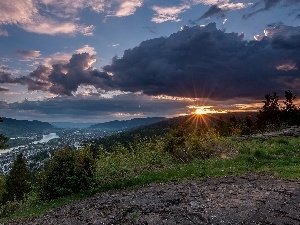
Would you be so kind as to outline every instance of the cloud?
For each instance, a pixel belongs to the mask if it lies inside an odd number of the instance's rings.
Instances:
[[[1,86],[0,87],[0,92],[5,92],[9,91],[9,89],[5,87]]]
[[[40,56],[40,51],[36,51],[20,50],[16,50],[15,53],[20,56],[27,59],[31,59],[36,58]]]
[[[157,33],[156,28],[157,30],[156,26],[145,26],[142,28],[146,29],[151,33]]]
[[[96,61],[93,55],[91,55],[88,53],[81,53],[77,54],[73,54],[72,58],[66,63],[61,63],[53,64],[51,68],[44,65],[41,65],[36,69],[28,75],[16,78],[11,78],[10,73],[0,73],[0,83],[8,83],[21,84],[27,86],[29,91],[41,90],[42,91],[47,91],[53,94],[63,95],[67,95],[71,96],[77,89],[81,85],[93,85],[97,88],[107,90],[111,90],[112,86],[111,77],[105,73],[92,68],[92,64]]]
[[[267,93],[275,91],[281,92],[290,88],[296,91],[300,91],[299,72],[300,58],[298,52],[300,48],[299,27],[288,27],[283,25],[279,28],[268,29],[268,35],[273,32],[272,36],[267,35],[260,41],[245,41],[242,36],[235,33],[225,33],[217,29],[213,23],[201,28],[200,26],[188,27],[166,38],[162,37],[142,42],[139,46],[125,51],[122,58],[114,58],[112,64],[103,68],[105,72],[113,74],[114,87],[124,91],[136,92],[141,91],[148,95],[159,95],[163,94],[171,96],[198,97],[206,93],[207,97],[217,100],[234,98],[238,97],[259,99]],[[295,65],[292,70],[278,70],[278,68],[289,68],[279,66],[287,64],[287,60],[290,65]]]
[[[41,3],[47,6],[48,7],[52,7],[52,8],[51,12],[56,14],[56,15],[64,17],[67,16],[76,15],[79,11],[79,10],[90,7],[93,11],[98,12],[103,12],[105,8],[108,4],[107,1],[103,0],[41,0]]]
[[[141,0],[123,0],[118,7],[118,8],[114,14],[114,16],[118,17],[122,17],[131,15],[135,13],[136,9],[142,6],[143,5],[143,1]]]
[[[24,29],[24,30],[35,33],[52,35],[63,34],[74,34],[80,30],[78,26],[75,23],[71,22],[63,22],[52,20],[47,19],[40,17],[38,20],[39,22],[28,23],[19,25]]]
[[[74,120],[79,117],[81,123],[83,120],[96,122],[107,121],[118,119],[128,119],[136,117],[157,116],[165,116],[174,115],[187,112],[188,110],[187,106],[192,102],[184,99],[175,101],[170,99],[162,99],[154,98],[141,94],[127,93],[129,94],[122,94],[114,96],[110,98],[105,98],[100,95],[85,97],[57,97],[40,101],[27,101],[12,103],[11,104],[3,103],[5,107],[2,107],[2,116],[15,117],[19,117],[18,111],[22,111],[22,116],[26,117],[29,116],[46,121],[55,121],[56,120],[67,121],[71,118]]]
[[[0,24],[5,25],[16,25],[29,32],[52,35],[65,34],[73,34],[80,33],[86,36],[92,36],[95,29],[95,25],[84,25],[80,24],[80,17],[78,16],[81,11],[88,8],[97,13],[104,13],[108,16],[122,17],[131,15],[135,13],[136,9],[143,5],[143,0],[38,0],[40,1],[32,0],[13,0],[9,1],[0,1]],[[6,30],[0,30],[0,36],[8,35]]]
[[[1,1],[0,4],[0,15],[1,15],[0,19],[0,23],[3,24],[30,23],[32,19],[33,15],[35,15],[38,11],[33,0],[27,0],[23,1],[19,0],[13,0],[11,1]]]
[[[15,0],[11,1],[0,1],[0,13],[1,17],[0,19],[0,23],[5,25],[10,24],[18,25],[25,30],[31,32],[54,35],[59,34],[72,34],[77,32],[78,26],[73,22],[58,21],[57,19],[50,17],[46,17],[41,15],[40,9],[36,1],[30,0],[20,1],[22,0]]]
[[[157,38],[145,41],[135,48],[126,50],[121,58],[114,57],[111,64],[103,67],[103,72],[92,67],[93,63],[96,61],[92,47],[86,45],[81,48],[67,60],[59,61],[50,65],[42,65],[26,76],[12,78],[11,74],[4,68],[0,74],[0,83],[17,83],[27,86],[30,91],[39,90],[62,96],[71,96],[78,95],[80,87],[85,86],[94,87],[95,94],[107,91],[117,90],[134,93],[142,93],[149,96],[158,96],[162,95],[192,98],[202,97],[220,101],[241,98],[260,99],[267,93],[276,92],[280,93],[290,89],[296,92],[300,92],[300,57],[298,53],[300,49],[300,28],[280,24],[274,27],[268,27],[265,31],[265,36],[260,37],[259,41],[245,41],[244,36],[236,33],[227,33],[217,29],[215,22],[203,27],[198,26],[186,27],[180,31],[169,36]]]
[[[206,4],[211,6],[210,7],[202,16],[195,20],[189,20],[190,24],[192,24],[194,25],[201,20],[204,19],[211,18],[209,17],[215,16],[224,17],[226,12],[234,10],[240,10],[248,7],[252,3],[233,3],[228,1],[230,0],[223,0],[219,1],[206,1],[202,3]],[[211,4],[214,3],[216,4]]]
[[[244,14],[243,17],[244,19],[248,19],[248,18],[253,16],[258,13],[271,10],[273,8],[280,6],[286,7],[289,6],[293,6],[299,4],[300,4],[300,2],[297,0],[260,0],[258,3],[254,4],[252,8],[254,9],[259,6],[263,5],[263,7],[259,8],[259,9],[247,14]]]
[[[75,51],[75,53],[89,53],[91,55],[96,55],[97,53],[94,47],[92,47],[88,45],[85,45]]]
[[[8,36],[8,34],[7,30],[4,30],[0,29],[0,36]]]
[[[93,31],[95,30],[95,26],[94,25],[90,25],[90,26],[83,27],[80,32],[83,34],[81,35],[88,36],[93,36]]]
[[[153,22],[158,23],[162,23],[168,21],[178,22],[182,20],[178,18],[179,14],[183,13],[184,12],[191,7],[189,6],[191,5],[185,4],[184,5],[169,7],[165,7],[153,6],[152,9],[156,12],[155,16],[150,20]]]

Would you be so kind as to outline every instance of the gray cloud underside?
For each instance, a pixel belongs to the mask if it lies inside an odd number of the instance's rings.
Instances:
[[[27,86],[29,91],[33,91],[37,90],[48,91],[54,94],[65,95],[71,96],[77,89],[81,85],[93,85],[97,88],[101,88],[107,91],[111,90],[112,84],[111,78],[105,73],[95,69],[89,65],[94,61],[94,56],[90,55],[87,53],[83,53],[81,54],[74,54],[68,63],[64,64],[62,63],[54,64],[51,68],[41,65],[36,69],[28,75],[13,79],[8,73],[0,73],[0,83],[10,83],[14,84],[18,83]]]
[[[261,99],[266,93],[279,92],[290,89],[297,93],[300,89],[300,53],[300,28],[279,25],[269,32],[273,35],[265,37],[260,41],[245,41],[242,36],[235,33],[226,33],[217,29],[213,23],[201,28],[200,26],[187,27],[182,31],[173,34],[169,37],[163,37],[145,41],[135,48],[126,50],[121,58],[115,57],[110,65],[105,66],[102,72],[90,66],[95,58],[87,53],[73,55],[69,62],[65,64],[55,64],[51,68],[41,65],[29,75],[13,79],[9,74],[0,73],[0,83],[18,83],[28,86],[28,90],[40,90],[61,95],[73,95],[80,85],[94,85],[97,89],[106,91],[113,90],[119,90],[133,92],[142,92],[147,95],[163,95],[187,97],[208,97],[215,100],[224,100],[239,97],[244,98]]]
[[[141,116],[161,116],[174,115],[178,113],[187,112],[187,106],[191,103],[188,101],[178,101],[158,99],[152,99],[145,95],[125,94],[111,98],[102,98],[100,97],[96,98],[90,97],[86,98],[70,97],[59,97],[42,101],[24,101],[20,103],[17,102],[9,104],[0,101],[0,106],[2,109],[2,116],[12,117],[21,117],[17,112],[22,111],[24,116],[29,115],[33,117],[39,118],[44,121],[53,121],[65,119],[66,121],[70,118],[84,118],[88,120],[101,121],[107,121],[115,119],[123,119]]]

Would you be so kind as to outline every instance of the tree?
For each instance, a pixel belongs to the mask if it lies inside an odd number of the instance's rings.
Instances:
[[[40,179],[41,197],[45,199],[53,199],[57,198],[86,190],[92,187],[93,183],[93,178],[95,166],[95,161],[90,151],[84,149],[75,151],[68,147],[65,148],[56,152],[54,156],[51,160],[48,167],[45,172],[41,175]]]
[[[293,102],[296,98],[296,95],[293,95],[292,91],[288,90],[289,91],[285,91],[285,98],[286,100],[284,101],[285,107],[284,106],[284,111],[288,112],[292,112],[296,110],[297,110],[297,108],[294,104]]]
[[[300,109],[295,105],[293,101],[296,99],[296,95],[293,95],[292,91],[288,90],[289,91],[285,91],[285,101],[283,101],[285,106],[282,111],[282,118],[284,122],[288,125],[296,125],[300,124]]]
[[[257,124],[260,129],[264,129],[269,126],[271,125],[272,126],[278,127],[280,124],[281,123],[280,118],[281,111],[280,110],[280,104],[278,103],[279,99],[275,91],[272,96],[269,94],[265,95],[265,100],[263,101],[264,105],[263,104],[262,110],[260,110],[257,116]]]
[[[29,192],[30,190],[30,185],[31,177],[30,172],[22,153],[20,153],[17,157],[12,166],[12,168],[9,173],[6,177],[6,193],[4,198],[6,201],[19,200],[17,201],[23,200],[25,194]]]
[[[7,142],[8,142],[8,138],[1,134],[0,135],[0,149],[3,149],[8,147]],[[4,118],[0,117],[0,122],[3,122],[3,119]]]

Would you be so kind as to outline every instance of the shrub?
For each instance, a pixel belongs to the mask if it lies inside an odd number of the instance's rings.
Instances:
[[[170,153],[178,160],[184,162],[188,162],[196,158],[205,159],[231,151],[231,147],[229,142],[225,141],[226,139],[219,136],[215,129],[207,128],[203,128],[191,130],[187,130],[183,127],[178,127],[169,134],[166,138],[164,147],[165,151]]]
[[[124,147],[120,144],[115,145],[115,151],[111,152],[108,152],[102,149],[101,153],[97,161],[97,180],[100,185],[124,179],[131,177],[151,171],[156,171],[165,169],[171,167],[172,163],[172,158],[169,153],[165,152],[163,149],[163,139],[155,138],[151,140],[147,140],[137,141],[133,143],[129,144],[129,148]]]

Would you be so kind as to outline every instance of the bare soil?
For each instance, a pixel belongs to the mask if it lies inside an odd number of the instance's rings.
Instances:
[[[132,189],[110,191],[101,193],[87,199],[69,204],[46,213],[36,218],[28,218],[6,222],[5,225],[12,224],[34,224],[38,225],[45,224],[65,224],[69,225],[96,224],[151,224],[155,225],[166,224],[182,224],[269,224],[280,225],[284,224],[295,225],[300,225],[300,180],[281,180],[268,176],[262,176],[251,174],[237,177],[212,178],[163,183],[156,183]]]

